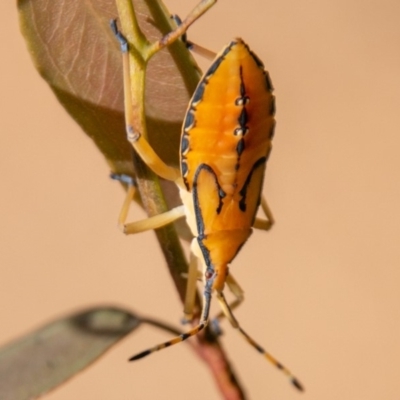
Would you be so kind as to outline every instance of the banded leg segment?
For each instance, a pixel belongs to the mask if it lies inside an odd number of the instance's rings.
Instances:
[[[203,294],[203,307],[201,316],[199,324],[190,330],[170,340],[155,346],[136,355],[130,358],[129,361],[135,361],[142,358],[147,356],[155,352],[179,343],[182,342],[191,337],[194,336],[200,332],[207,326],[209,318],[209,314],[211,302],[212,286],[214,279],[215,274],[209,279],[207,280],[205,286]]]
[[[289,379],[296,389],[300,391],[304,391],[304,388],[297,378],[285,367],[274,357],[263,348],[248,335],[240,326],[237,320],[233,314],[222,292],[216,292],[216,296],[225,315],[231,324],[233,328],[237,329],[251,346],[253,347],[260,353],[272,364],[283,372]]]

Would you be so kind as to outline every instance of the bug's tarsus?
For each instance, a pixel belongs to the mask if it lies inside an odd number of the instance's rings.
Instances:
[[[148,350],[144,351],[136,355],[131,357],[128,361],[135,361],[145,357],[152,353],[152,351],[151,350]]]
[[[302,385],[297,379],[293,377],[291,381],[294,386],[300,391],[304,391],[304,387]]]
[[[223,331],[221,327],[221,325],[218,318],[212,318],[210,321],[210,327],[215,335],[218,336],[222,336],[224,332]]]
[[[187,39],[187,34],[186,32],[180,36],[182,41],[189,50],[190,50],[193,44],[189,41]],[[173,19],[177,26],[180,26],[182,23],[182,19],[176,14],[174,14],[170,16]]]
[[[135,186],[137,186],[136,181],[132,176],[126,174],[110,173],[110,178],[114,180],[119,181],[128,185]]]
[[[120,43],[121,50],[123,53],[128,52],[128,48],[129,48],[127,39],[125,38],[119,30],[117,25],[117,21],[116,19],[112,19],[110,22],[110,26],[113,33]]]

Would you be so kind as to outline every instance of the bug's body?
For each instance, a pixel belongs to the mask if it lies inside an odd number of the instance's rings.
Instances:
[[[113,29],[121,44],[124,64],[125,108],[128,140],[146,164],[159,176],[175,182],[179,188],[183,205],[141,221],[125,224],[127,211],[134,195],[134,186],[130,185],[127,197],[120,215],[120,222],[125,233],[135,233],[161,227],[185,216],[195,238],[192,242],[191,251],[202,262],[204,287],[203,294],[203,306],[199,323],[185,333],[131,357],[131,361],[139,359],[159,350],[181,342],[198,333],[208,324],[212,292],[214,291],[222,309],[222,313],[229,321],[255,349],[286,374],[297,389],[304,390],[292,373],[261,347],[241,328],[231,310],[243,300],[243,291],[228,270],[228,266],[250,235],[253,227],[267,231],[273,225],[273,218],[266,202],[261,196],[266,163],[270,150],[275,124],[275,103],[269,76],[262,63],[241,39],[235,39],[218,54],[211,66],[201,79],[189,104],[183,124],[180,151],[181,171],[165,165],[142,135],[133,129],[133,121],[128,52],[128,43],[113,24]],[[187,319],[191,319],[195,300],[197,272],[197,264],[191,258],[184,312]],[[236,297],[235,301],[229,306],[223,293],[225,282]],[[260,203],[266,219],[255,218]]]
[[[216,275],[212,289],[222,290],[227,272],[227,267],[250,235],[260,201],[265,165],[271,147],[274,125],[274,101],[270,79],[262,64],[241,39],[236,39],[223,49],[201,80],[190,102],[184,122],[181,141],[181,173],[187,190],[192,196],[181,195],[188,211],[186,216],[194,234],[197,238],[192,248],[198,257],[204,260],[205,266],[215,271]]]

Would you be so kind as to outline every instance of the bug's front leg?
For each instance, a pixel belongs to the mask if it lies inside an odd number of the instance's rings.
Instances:
[[[134,130],[134,118],[131,90],[131,83],[129,53],[129,45],[126,39],[118,29],[115,19],[111,23],[111,29],[120,43],[123,65],[124,104],[126,130],[127,134],[127,139],[138,154],[154,173],[167,180],[176,181],[180,176],[179,170],[169,166],[163,162],[150,145],[143,135],[139,132]]]

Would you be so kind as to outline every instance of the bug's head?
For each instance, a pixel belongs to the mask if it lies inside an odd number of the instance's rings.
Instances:
[[[216,290],[216,291],[220,292],[224,289],[224,285],[228,271],[228,269],[226,265],[224,266],[216,266],[214,270],[207,270],[205,274],[206,281],[211,283],[212,290]]]

